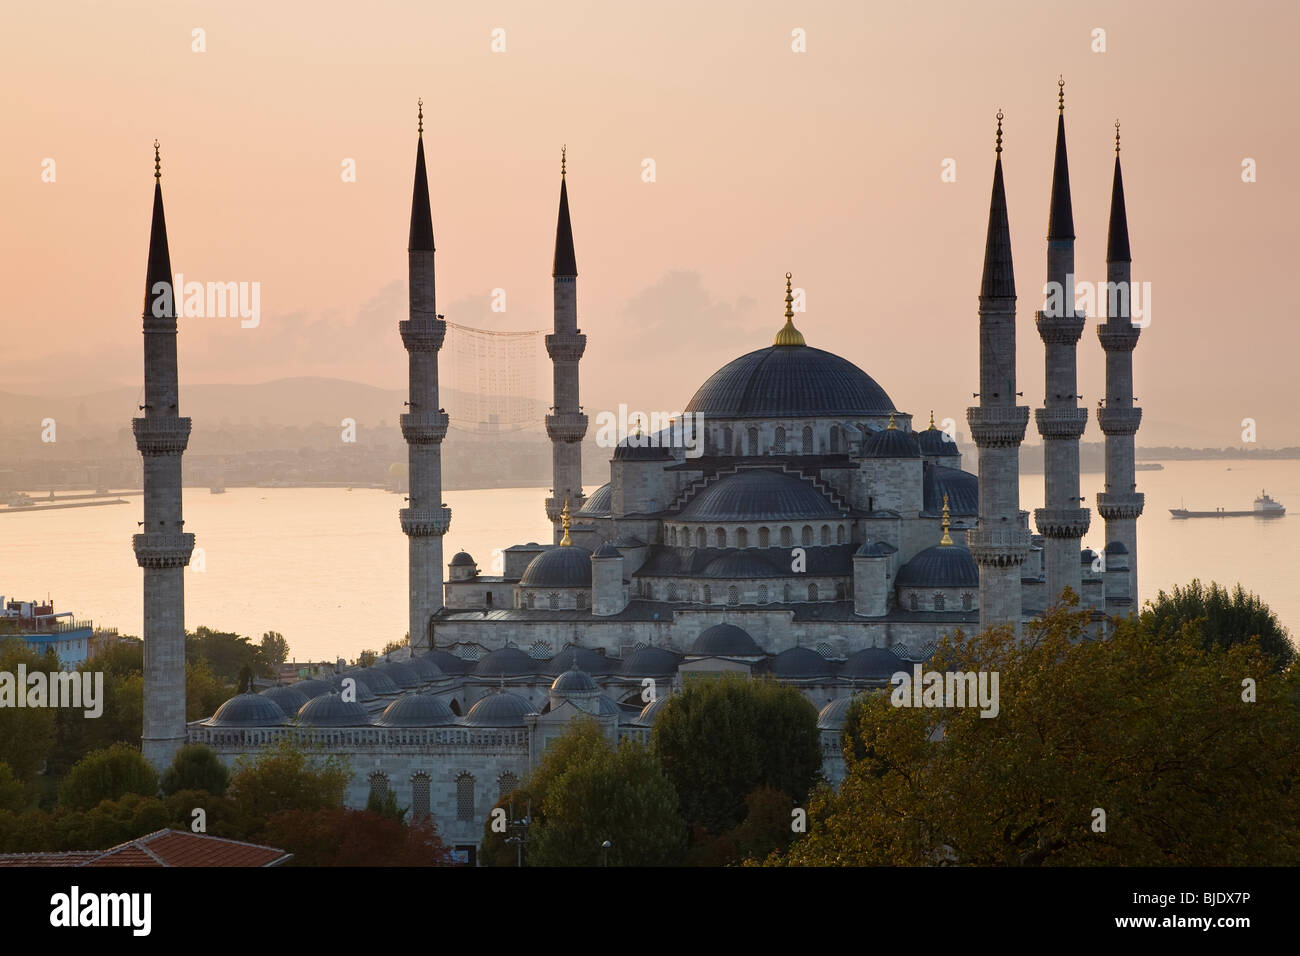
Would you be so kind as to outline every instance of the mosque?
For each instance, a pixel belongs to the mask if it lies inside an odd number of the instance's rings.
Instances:
[[[145,462],[147,530],[135,540],[145,577],[146,755],[162,764],[184,740],[205,743],[230,762],[287,736],[351,758],[350,806],[393,791],[416,818],[432,814],[445,838],[471,861],[492,803],[515,787],[575,714],[594,716],[612,738],[647,738],[660,709],[691,675],[726,671],[767,676],[800,689],[820,713],[826,777],[841,779],[840,727],[853,694],[887,686],[890,674],[927,659],[944,632],[1007,624],[1017,629],[1071,588],[1099,622],[1131,613],[1136,592],[1136,520],[1143,506],[1134,479],[1134,436],[1141,418],[1132,398],[1132,354],[1140,331],[1130,320],[1127,294],[1114,298],[1097,331],[1107,359],[1105,393],[1097,418],[1106,440],[1106,489],[1097,502],[1109,542],[1101,555],[1079,548],[1091,518],[1079,495],[1079,443],[1088,413],[1079,403],[1075,355],[1086,317],[1072,309],[1035,313],[1047,369],[1045,404],[1034,415],[1046,448],[1046,506],[1035,513],[1036,535],[1019,503],[1019,448],[1030,416],[1016,389],[1016,298],[1002,160],[1001,112],[979,301],[979,403],[967,411],[980,477],[965,470],[953,436],[902,411],[872,376],[842,356],[810,345],[795,324],[790,273],[786,275],[784,322],[771,343],[729,361],[696,390],[675,428],[627,436],[613,451],[608,482],[587,495],[581,485],[581,446],[589,421],[579,402],[579,365],[587,341],[577,322],[577,264],[563,161],[553,265],[555,330],[545,340],[554,369],[554,405],[544,421],[553,447],[553,489],[544,504],[555,540],[507,546],[498,575],[481,573],[475,557],[460,551],[443,567],[442,542],[452,516],[442,500],[440,449],[449,421],[438,402],[438,356],[447,327],[436,307],[433,227],[420,120],[408,248],[410,312],[398,329],[410,360],[409,408],[400,421],[409,450],[410,499],[399,515],[410,553],[410,650],[378,664],[232,698],[207,720],[183,723],[183,571],[194,536],[181,533],[179,463],[190,425],[176,411],[175,318],[155,316],[146,293],[146,416],[135,423]],[[1046,276],[1074,303],[1074,240],[1061,90],[1049,215]],[[1117,132],[1108,247],[1108,279],[1127,291],[1130,261]],[[156,184],[148,284],[170,275],[160,184]]]

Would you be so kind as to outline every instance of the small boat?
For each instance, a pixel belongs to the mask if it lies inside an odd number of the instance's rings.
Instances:
[[[1229,511],[1221,508],[1210,511],[1190,511],[1182,508],[1170,510],[1171,515],[1176,519],[1197,518],[1219,518],[1253,516],[1260,518],[1278,518],[1284,516],[1286,511],[1285,506],[1268,496],[1265,492],[1261,490],[1261,495],[1255,499],[1252,510],[1245,510]]]

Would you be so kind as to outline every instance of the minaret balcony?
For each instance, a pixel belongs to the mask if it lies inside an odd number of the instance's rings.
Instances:
[[[405,349],[409,352],[436,352],[440,350],[444,342],[446,331],[446,321],[437,319],[416,319],[399,321],[399,329]]]
[[[563,412],[545,416],[545,423],[548,436],[552,441],[579,442],[584,438],[588,428],[588,415],[578,412]]]
[[[548,354],[552,361],[579,361],[585,352],[587,338],[585,334],[562,332],[545,335],[545,343]]]
[[[1040,436],[1045,440],[1077,440],[1085,431],[1088,414],[1087,408],[1061,406],[1035,409],[1035,419]]]
[[[1009,567],[1023,564],[1030,549],[1030,535],[1028,530],[1019,527],[997,528],[987,528],[978,526],[967,531],[967,546],[978,564],[996,567]]]
[[[195,542],[195,535],[190,533],[151,532],[133,535],[133,545],[139,567],[150,569],[163,569],[188,566]]]
[[[566,499],[560,498],[546,498],[545,503],[545,509],[548,519],[554,522],[560,521],[563,511]],[[568,500],[571,515],[576,515],[586,500],[585,496],[579,495],[573,495]]]
[[[444,411],[428,413],[409,413],[400,415],[400,426],[405,441],[410,444],[440,444],[445,437],[449,426],[449,416]]]
[[[1104,406],[1098,409],[1098,422],[1103,433],[1108,436],[1134,435],[1139,427],[1142,416],[1142,409],[1138,407],[1108,407]]]
[[[1043,344],[1074,345],[1079,341],[1086,322],[1086,314],[1080,313],[1069,315],[1056,316],[1040,310],[1036,314],[1036,324]]]
[[[1040,508],[1035,510],[1035,521],[1038,533],[1048,538],[1060,539],[1064,538],[1075,539],[1082,538],[1090,526],[1090,510],[1083,508],[1074,507],[1072,508]]]
[[[1129,320],[1121,320],[1112,324],[1110,320],[1098,324],[1097,331],[1101,346],[1106,352],[1114,352],[1133,351],[1140,337],[1141,327],[1133,326]]]
[[[1018,446],[1023,440],[1029,417],[1029,410],[1027,406],[980,406],[968,408],[967,417],[973,439],[978,447],[997,447]]]
[[[399,515],[403,532],[412,537],[443,536],[449,528],[451,520],[451,509],[444,507],[432,509],[423,509],[405,508],[400,510]]]
[[[132,425],[138,450],[141,454],[149,456],[179,455],[186,450],[191,430],[192,420],[187,417],[163,416],[133,418]]]
[[[1119,493],[1110,493],[1102,492],[1097,495],[1098,512],[1104,520],[1112,520],[1136,519],[1143,513],[1145,495],[1137,492]]]

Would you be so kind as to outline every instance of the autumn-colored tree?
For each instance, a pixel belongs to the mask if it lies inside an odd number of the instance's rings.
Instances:
[[[894,707],[891,692],[869,695],[844,727],[847,775],[837,792],[819,791],[810,805],[809,833],[791,846],[784,862],[817,865],[1226,865],[1297,864],[1300,855],[1300,667],[1276,674],[1273,659],[1255,643],[1206,648],[1194,634],[1154,636],[1146,622],[1121,621],[1107,640],[1090,639],[1090,611],[1059,606],[1026,627],[1019,642],[1008,628],[992,628],[973,638],[958,632],[942,643],[929,667],[999,674],[998,715],[985,718],[978,707]]]
[[[273,816],[266,829],[265,842],[295,854],[288,865],[305,866],[439,866],[452,864],[450,852],[439,836],[431,820],[408,826],[390,816],[369,811],[333,807],[324,809],[286,811]]]
[[[115,801],[130,793],[153,798],[158,792],[158,775],[139,750],[123,743],[116,743],[104,749],[93,751],[73,766],[59,788],[59,800],[61,805],[74,810],[89,810],[104,801]]]
[[[760,787],[771,787],[786,794],[795,803],[802,804],[819,776],[822,761],[816,709],[799,690],[769,681],[731,675],[689,679],[682,693],[672,696],[656,719],[652,733],[652,746],[679,795],[684,819],[717,835],[736,827],[746,818],[746,796]]]
[[[288,810],[308,811],[341,807],[349,775],[346,758],[338,755],[325,756],[304,751],[286,737],[278,745],[264,750],[252,758],[246,755],[237,760],[226,794],[241,816],[245,839],[258,840],[275,814]]]

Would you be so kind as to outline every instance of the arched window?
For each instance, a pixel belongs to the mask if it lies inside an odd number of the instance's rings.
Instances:
[[[588,601],[586,592],[579,592],[576,596],[576,605],[578,609],[586,609]]]
[[[518,788],[518,779],[516,775],[507,771],[499,776],[498,781],[498,799],[506,798]]]
[[[971,593],[964,593],[962,596],[962,603],[963,609],[968,611],[972,609],[973,597]]]
[[[760,548],[766,548],[770,546],[770,530],[766,527],[760,527],[758,532]]]
[[[726,548],[726,533],[724,528],[717,528],[715,531],[715,547],[720,548]]]
[[[838,453],[841,449],[841,431],[839,425],[831,425],[829,435],[830,443],[830,453]]]
[[[767,603],[768,599],[768,589],[766,585],[760,585],[758,589],[758,603],[763,604]]]
[[[780,539],[782,547],[789,547],[793,546],[793,536],[792,529],[788,526],[783,526],[780,530]]]
[[[389,780],[385,773],[377,771],[369,775],[369,794],[368,807],[375,806],[382,809],[390,791]]]
[[[669,541],[670,545],[675,547],[677,544],[677,528],[674,526],[670,528],[669,535]]]
[[[548,596],[548,605],[551,610],[559,609],[560,603],[559,598],[559,594],[555,592],[551,592]]]
[[[736,536],[736,543],[737,547],[742,548],[748,547],[748,542],[747,531],[744,527],[737,529]]]
[[[836,527],[836,544],[845,544],[845,537],[846,533],[843,524]]]
[[[703,548],[707,547],[707,536],[704,529],[701,528],[696,531],[696,546],[699,548]]]
[[[816,583],[809,583],[807,590],[808,601],[818,601],[818,587]]]
[[[412,818],[417,821],[427,819],[430,815],[430,778],[427,773],[417,772],[412,777]]]
[[[485,608],[491,609],[493,605],[493,595],[490,590],[485,593]]]
[[[914,611],[918,610],[919,606],[917,595],[913,592],[910,596],[910,609]]]
[[[811,426],[804,426],[802,433],[802,453],[806,455],[814,454],[815,450],[813,436],[813,430]]]
[[[472,822],[475,817],[475,779],[473,775],[467,772],[463,772],[456,777],[456,791],[457,821]]]
[[[679,599],[677,585],[675,582],[669,582],[667,589],[667,601],[676,601]]]
[[[527,608],[532,609],[535,607],[535,595],[531,592],[526,595],[526,604]]]
[[[728,588],[728,598],[727,603],[730,605],[737,605],[740,603],[739,598],[739,592],[737,586],[731,584]]]
[[[708,604],[712,602],[711,585],[703,585],[703,603]]]
[[[830,526],[826,525],[822,525],[820,532],[820,542],[823,546],[831,544]]]
[[[944,610],[944,594],[936,592],[933,597],[933,610],[940,611]]]
[[[806,525],[802,527],[801,536],[801,542],[803,546],[812,546],[814,543],[814,534],[811,526]]]
[[[757,428],[751,427],[747,431],[747,454],[751,456],[755,456],[759,454],[759,434]]]
[[[786,435],[784,427],[778,426],[775,430],[774,436],[773,449],[773,454],[784,454],[786,450]]]
[[[722,454],[727,455],[733,454],[735,450],[734,445],[734,437],[733,430],[729,425],[723,428],[723,445]]]

